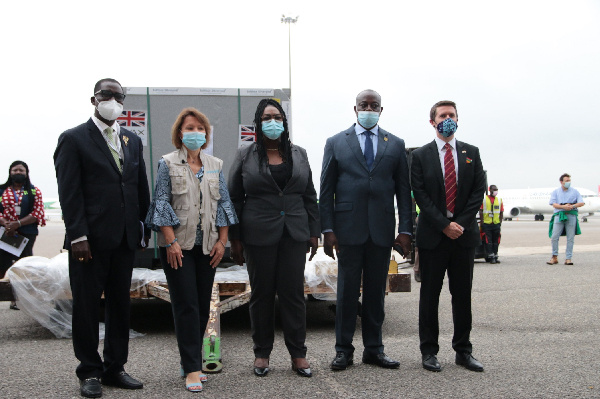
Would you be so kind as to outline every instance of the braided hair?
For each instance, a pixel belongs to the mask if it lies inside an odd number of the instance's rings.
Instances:
[[[278,145],[279,152],[284,162],[291,163],[292,159],[291,152],[291,145],[286,114],[280,104],[276,101],[272,99],[262,99],[259,103],[256,110],[254,120],[253,122],[256,134],[256,142],[260,165],[268,165],[268,159],[266,150],[263,139],[264,135],[262,131],[262,116],[267,106],[275,106],[281,114],[283,118],[283,124],[284,130],[280,138],[279,147]]]

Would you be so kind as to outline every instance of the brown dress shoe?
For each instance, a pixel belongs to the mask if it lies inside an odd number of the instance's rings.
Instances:
[[[551,260],[547,262],[546,263],[550,265],[558,264],[558,261],[557,256],[552,256]]]

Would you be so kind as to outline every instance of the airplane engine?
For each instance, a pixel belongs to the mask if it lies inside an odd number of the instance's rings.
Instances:
[[[521,212],[520,208],[515,207],[509,210],[511,211],[509,212],[511,217],[518,217],[521,213]]]

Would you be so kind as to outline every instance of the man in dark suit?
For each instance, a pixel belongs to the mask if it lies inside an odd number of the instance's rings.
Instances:
[[[419,312],[419,330],[423,367],[431,371],[441,371],[441,366],[437,360],[439,327],[438,322],[439,297],[445,274],[447,270],[452,303],[454,330],[452,345],[456,353],[456,363],[474,371],[483,371],[483,365],[472,356],[470,334],[472,321],[471,308],[471,293],[475,247],[481,243],[476,215],[481,205],[485,188],[485,178],[478,148],[456,140],[454,134],[457,128],[458,117],[455,102],[442,101],[435,104],[430,111],[430,122],[436,133],[435,140],[412,153],[411,172],[411,181],[415,199],[420,209],[417,226],[416,241],[420,257],[421,281]]]
[[[391,251],[394,244],[401,246],[405,254],[409,253],[412,228],[409,176],[404,141],[379,127],[378,122],[382,109],[380,95],[372,90],[366,90],[358,94],[354,108],[358,123],[328,139],[325,146],[320,189],[320,211],[325,253],[335,259],[334,248],[338,256],[338,274],[336,320],[336,356],[331,365],[332,370],[343,370],[353,363],[354,347],[352,343],[356,323],[358,302],[362,278],[363,289],[362,310],[363,362],[387,368],[397,368],[400,364],[385,355],[382,341],[385,289]],[[396,199],[399,219],[398,235],[395,239],[395,217],[394,198]]]
[[[140,389],[143,385],[123,371],[128,355],[130,304],[129,294],[135,251],[143,238],[146,244],[150,233],[140,222],[145,219],[150,200],[141,140],[135,134],[120,127],[115,121],[121,114],[125,96],[121,85],[115,79],[102,79],[96,84],[91,101],[95,108],[93,116],[85,123],[64,132],[59,138],[54,158],[60,201],[66,229],[65,248],[69,250],[69,275],[73,298],[73,342],[75,355],[80,362],[76,372],[81,382],[81,395],[87,397],[100,397],[102,393],[101,383],[128,389]],[[99,337],[99,322],[98,313],[102,292],[105,297],[105,323],[104,362],[98,353]]]

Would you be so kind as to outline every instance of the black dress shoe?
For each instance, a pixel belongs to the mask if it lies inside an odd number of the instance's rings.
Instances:
[[[254,365],[254,374],[259,377],[264,377],[268,374],[269,370],[268,361],[268,357],[267,360],[267,366],[265,367],[256,367],[258,366]],[[255,360],[255,365],[256,363],[256,358]]]
[[[297,367],[293,360],[292,361],[292,370],[296,372],[298,374],[303,377],[308,377],[308,378],[312,377],[312,373],[310,367],[306,368],[303,368]]]
[[[435,355],[422,355],[422,362],[423,368],[430,371],[439,372],[442,370],[441,366],[437,359]]]
[[[480,372],[484,371],[483,365],[469,353],[464,353],[457,352],[456,354],[455,363],[468,369],[472,371]]]
[[[421,282],[421,275],[420,270],[418,271],[414,271],[414,278],[416,282]]]
[[[337,353],[336,351],[336,356],[332,362],[330,366],[332,370],[345,370],[348,366],[353,364],[353,355],[351,354],[346,354],[346,353],[342,351],[338,351]]]
[[[105,385],[112,386],[125,389],[142,389],[144,384],[130,376],[124,371],[121,371],[113,375],[107,376],[102,378],[102,384]]]
[[[94,377],[80,381],[80,392],[81,396],[88,398],[100,398],[102,395],[102,388],[101,383],[99,378]]]
[[[366,364],[371,364],[376,365],[383,368],[387,368],[394,369],[399,367],[400,363],[390,358],[384,353],[380,353],[375,356],[366,354],[363,354],[362,362]]]

